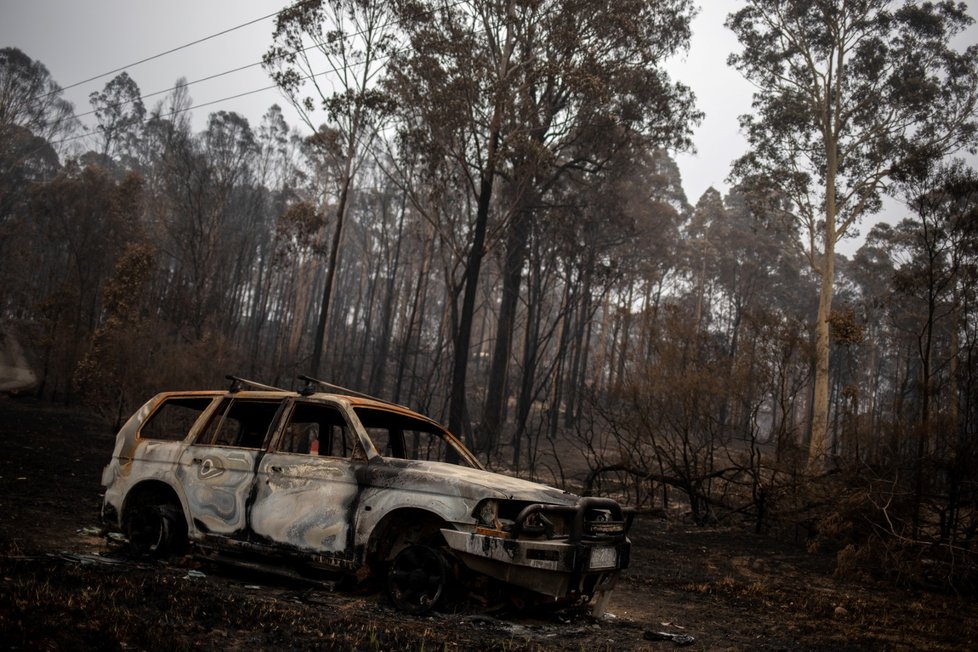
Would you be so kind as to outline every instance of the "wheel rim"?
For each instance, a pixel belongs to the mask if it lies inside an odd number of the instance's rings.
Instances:
[[[395,605],[401,610],[413,613],[423,613],[431,610],[437,605],[443,596],[449,581],[449,569],[443,555],[436,549],[422,545],[413,545],[404,549],[395,557],[388,575],[388,587],[390,596]]]
[[[163,557],[181,552],[186,542],[186,528],[182,513],[179,508],[169,504],[147,504],[132,510],[127,531],[130,549],[138,555],[148,555],[154,557]]]
[[[140,554],[157,554],[164,545],[167,534],[167,527],[166,520],[157,506],[148,506],[136,511],[130,519],[128,536],[130,545],[134,551]]]

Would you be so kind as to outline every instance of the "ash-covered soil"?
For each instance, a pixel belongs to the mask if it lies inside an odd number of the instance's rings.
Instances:
[[[97,517],[101,470],[111,454],[115,434],[83,412],[22,399],[0,398],[0,647],[11,649],[209,649],[474,650],[668,650],[678,646],[677,640],[650,640],[656,631],[693,637],[692,648],[715,650],[978,649],[978,604],[955,596],[908,591],[875,580],[834,579],[832,558],[806,553],[804,541],[756,535],[740,527],[700,528],[674,520],[638,517],[632,532],[632,563],[610,602],[608,615],[598,620],[576,610],[554,614],[464,611],[413,618],[394,611],[380,592],[296,583],[186,558],[165,564],[128,559],[119,546],[98,536]]]

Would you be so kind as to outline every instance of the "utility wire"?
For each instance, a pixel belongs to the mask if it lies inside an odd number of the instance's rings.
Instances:
[[[34,99],[41,99],[79,86],[144,63],[226,34],[277,15],[286,9],[283,9],[196,40],[135,62],[48,92],[38,96]],[[257,62],[187,83],[188,86],[199,82],[206,81],[259,65],[264,62]],[[176,86],[165,90],[149,94],[139,99],[143,99],[174,90]],[[461,4],[463,0],[458,0],[442,9],[451,9]],[[296,53],[304,52],[317,46],[311,45],[296,51]],[[350,37],[364,34],[366,30],[350,33]],[[308,0],[298,0],[293,6],[299,5]],[[73,116],[78,117],[89,115],[95,111]],[[380,28],[389,26],[398,20],[393,20]],[[431,9],[428,13],[434,13],[439,9]]]
[[[132,67],[151,61],[229,33],[250,25],[257,23],[277,15],[284,10],[280,10],[269,14],[190,42],[165,51],[139,60],[129,64],[94,76],[61,88],[57,91],[51,91],[36,98],[41,99],[57,92],[71,89],[79,86],[125,70]]]
[[[117,108],[128,105],[176,90],[177,88],[190,86],[215,79],[261,65],[266,62],[261,61],[245,65],[168,88],[143,95],[136,99],[124,101],[109,105],[105,108]],[[338,72],[338,68],[335,68],[301,78],[305,81],[323,75],[329,72]],[[93,109],[86,112],[72,115],[72,119],[79,119],[96,113],[98,109]],[[265,88],[246,92],[224,99],[231,99],[269,89]],[[390,55],[379,57],[375,61],[388,59],[395,54],[399,54],[407,50],[401,49]],[[295,52],[304,52],[319,46],[311,45]],[[363,64],[366,60],[351,62],[349,66],[356,66]],[[222,100],[217,100],[200,106],[206,106]],[[283,58],[287,55],[281,55],[277,58]]]
[[[157,91],[143,95],[137,98],[141,101],[175,90],[180,86],[187,87],[203,82],[209,81],[267,63],[264,60],[241,66],[191,81],[184,84]],[[302,53],[321,46],[321,44],[315,43],[290,53],[282,53],[272,59],[282,59],[288,56]],[[133,103],[137,100],[127,100],[109,106],[106,108],[116,108]],[[75,120],[96,113],[95,109],[86,112],[72,115]],[[376,29],[384,29],[400,21],[394,19]],[[367,30],[363,29],[349,34],[350,37],[362,36]],[[94,77],[85,81],[92,81],[122,69],[117,70]],[[453,8],[462,2],[458,1],[447,8]],[[307,80],[319,75],[320,73],[303,78]],[[87,82],[80,82],[65,88],[70,88]],[[356,62],[351,65],[357,65],[364,62]],[[223,33],[230,31],[238,28],[232,28]],[[405,51],[401,49],[398,53]]]
[[[250,95],[255,94],[277,88],[279,87],[274,84],[268,86],[240,93],[215,100],[197,104],[185,108],[174,110],[165,114],[159,114],[151,116],[152,119],[165,119],[200,108],[205,107]],[[94,136],[95,134],[91,132],[77,134],[55,141],[49,141],[49,145],[58,145],[80,139]],[[317,74],[326,74],[331,71],[325,71]],[[145,118],[142,122],[145,124],[149,121]],[[313,76],[303,78],[308,79]]]
[[[203,82],[208,81],[261,65],[265,63],[264,59],[261,61],[251,63],[218,73],[191,81],[184,84],[181,86],[188,87]],[[143,95],[138,98],[140,101],[166,93],[175,90],[179,86],[173,86],[163,90],[157,91]],[[319,44],[313,44],[295,51],[294,53],[283,53],[273,58],[277,59],[283,59],[291,54],[294,55],[319,47]],[[61,90],[69,89],[74,87],[100,78],[124,69],[125,67],[109,72],[69,86]],[[91,115],[97,112],[95,109],[82,113],[73,115],[74,120]],[[125,101],[111,105],[107,108],[116,108],[130,104],[131,104],[137,100],[127,100]],[[367,30],[359,30],[361,31],[350,33],[351,37],[359,36],[364,34]],[[397,22],[396,20],[393,20],[380,27],[380,29],[387,27]],[[242,27],[243,25],[223,31],[222,34]],[[160,57],[167,53],[162,53],[156,57]],[[177,48],[168,52],[171,52],[175,51],[181,48]],[[207,38],[211,38],[218,35],[214,35]]]
[[[214,100],[175,110],[165,114],[155,115],[151,118],[165,119],[200,108],[209,106],[270,90],[279,88],[277,84],[267,86]],[[50,141],[48,145],[57,145],[95,135],[93,133],[87,132],[67,137],[56,141]],[[338,72],[338,68],[334,67],[320,72],[302,77],[302,82],[318,77]],[[374,59],[378,62],[389,59],[395,55],[391,54]],[[359,65],[365,62],[360,61],[350,65]],[[143,119],[144,124],[148,121]]]
[[[189,87],[196,84],[212,80],[264,64],[265,60],[263,60],[231,69],[167,88],[163,90],[157,91],[139,96],[138,101],[144,100],[173,91],[180,87]],[[109,108],[116,108],[128,105],[133,103],[138,100],[133,99],[106,106]],[[93,109],[86,112],[72,115],[75,120],[84,117],[97,113],[97,109]],[[316,43],[289,54],[297,54],[319,47]],[[281,54],[272,59],[278,59],[285,58],[288,54]],[[363,31],[351,34],[351,36],[361,35]],[[350,65],[357,65],[364,62],[356,62]]]
[[[188,87],[202,82],[209,81],[254,67],[264,63],[260,61],[255,63],[249,64],[201,78],[168,88],[143,95],[136,99],[124,101],[109,105],[105,108],[117,108],[131,104],[135,102],[144,100],[173,91],[180,87]],[[84,113],[76,114],[72,117],[77,119],[97,113],[95,108]]]
[[[153,59],[158,58],[179,50],[233,31],[276,15],[281,12],[276,12],[225,30],[134,63],[73,84],[60,90],[66,90]],[[155,118],[167,118],[197,109],[277,88],[277,84],[244,92],[163,114],[156,115]],[[139,101],[175,90],[181,86],[185,87],[211,80],[263,64],[264,60],[218,73],[163,90],[140,96]],[[50,142],[49,145],[57,145],[92,136],[94,133],[86,132]],[[339,68],[335,67],[324,71],[302,77],[303,82],[331,73],[339,72]],[[377,62],[388,59],[407,50],[403,49],[391,54],[376,58]],[[97,110],[93,110],[72,116],[76,119],[94,114]],[[318,47],[318,43],[296,50],[296,54]],[[137,100],[128,100],[110,106],[114,108],[131,104]],[[450,9],[462,4],[463,0],[457,0],[442,9]],[[350,34],[350,36],[362,35],[367,30],[362,30]],[[389,26],[400,21],[395,19],[380,27]],[[354,66],[365,63],[365,60],[349,64]],[[277,58],[283,58],[288,55],[282,54]],[[301,4],[302,0],[297,0],[296,4]],[[429,13],[434,13],[438,9],[434,9]]]

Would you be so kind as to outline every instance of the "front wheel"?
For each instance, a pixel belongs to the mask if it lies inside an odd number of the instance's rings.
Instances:
[[[414,544],[405,548],[398,553],[391,564],[387,580],[388,593],[395,606],[402,611],[415,614],[424,614],[435,608],[442,600],[447,592],[451,579],[450,565],[441,552],[437,549],[427,545]]]
[[[150,503],[137,506],[128,521],[127,532],[130,550],[137,555],[158,558],[180,553],[186,545],[186,523],[180,508],[170,504],[154,504]]]

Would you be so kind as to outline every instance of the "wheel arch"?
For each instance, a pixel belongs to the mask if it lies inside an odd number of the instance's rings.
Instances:
[[[153,479],[147,479],[139,482],[128,491],[123,502],[120,518],[120,524],[124,530],[135,508],[155,501],[172,505],[179,508],[185,520],[190,524],[184,504],[177,490],[171,485],[161,480]]]
[[[391,511],[382,517],[371,529],[367,538],[364,561],[372,566],[386,563],[401,549],[411,544],[422,543],[439,547],[446,544],[440,532],[441,528],[452,528],[452,524],[442,516],[433,511],[418,507],[402,507]]]

